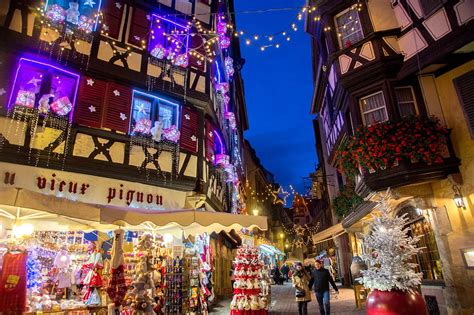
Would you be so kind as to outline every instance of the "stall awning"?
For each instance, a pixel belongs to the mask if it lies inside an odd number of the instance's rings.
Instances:
[[[345,233],[344,229],[341,223],[332,226],[314,235],[313,236],[313,244],[323,243],[321,242],[327,241],[344,233]]]
[[[77,226],[88,226],[92,228],[105,230],[118,225],[133,229],[155,229],[166,232],[184,233],[185,235],[226,231],[257,228],[263,230],[268,230],[267,218],[263,216],[249,216],[226,213],[191,210],[178,210],[168,211],[150,210],[135,208],[110,207],[101,205],[89,204],[21,189],[8,188],[0,188],[0,210],[3,210],[3,217],[12,220],[18,219],[32,221],[41,219],[38,223],[49,220],[61,221],[61,225],[66,229],[73,229]],[[34,224],[40,229],[47,227],[40,224]]]
[[[286,255],[283,253],[278,249],[271,245],[263,244],[259,246],[261,247],[260,248],[265,251],[271,254],[278,255]]]

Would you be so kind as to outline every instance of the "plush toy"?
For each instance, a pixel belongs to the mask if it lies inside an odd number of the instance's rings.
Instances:
[[[162,137],[163,129],[163,123],[160,121],[155,121],[154,126],[150,131],[153,140],[158,142],[161,141]]]
[[[260,308],[261,309],[267,309],[268,305],[267,297],[263,296],[262,297],[261,296],[259,300]]]
[[[251,310],[259,310],[260,308],[258,298],[256,295],[252,295],[251,298],[250,302],[250,306]]]
[[[79,14],[80,16],[79,9],[79,3],[77,2],[69,2],[69,9],[66,10],[66,21],[76,25],[79,23]]]

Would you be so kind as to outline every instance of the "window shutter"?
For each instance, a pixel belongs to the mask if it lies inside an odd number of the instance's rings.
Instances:
[[[101,121],[104,108],[104,104],[107,84],[103,81],[83,76],[81,79],[78,96],[75,106],[73,121],[78,124],[96,128],[101,128]]]
[[[104,34],[107,33],[109,37],[111,37],[118,40],[120,35],[120,31],[123,13],[124,12],[125,4],[117,6],[118,2],[112,1],[106,1],[104,6],[102,10],[103,16],[103,22],[101,28]]]
[[[197,152],[198,135],[197,130],[198,132],[198,113],[190,108],[183,106],[182,109],[181,124],[181,128],[180,145],[182,149],[195,153]]]
[[[454,81],[458,94],[459,98],[466,120],[471,136],[474,140],[474,71],[471,71],[455,79]]]
[[[140,47],[143,45],[142,40],[144,40],[146,44],[149,44],[147,40],[151,22],[148,18],[150,15],[145,11],[141,9],[134,7],[131,19],[130,28],[128,39],[128,43],[132,44],[132,45]]]
[[[131,103],[132,93],[130,88],[114,83],[109,83],[107,89],[106,104],[102,121],[102,127],[122,132],[127,133],[129,129],[130,116],[131,112]]]
[[[207,119],[206,122],[206,129],[205,127],[206,134],[206,138],[205,136],[206,142],[206,152],[205,156],[208,161],[210,161],[214,162],[215,152],[215,138],[214,140],[215,135],[214,132],[215,128]]]

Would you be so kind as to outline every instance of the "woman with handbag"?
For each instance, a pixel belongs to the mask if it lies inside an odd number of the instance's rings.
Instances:
[[[299,315],[307,315],[307,305],[311,300],[311,291],[308,285],[310,280],[310,275],[305,271],[301,262],[297,262],[295,265],[295,271],[293,272],[292,279],[293,286],[296,289],[295,294],[296,301],[298,305],[298,309]]]

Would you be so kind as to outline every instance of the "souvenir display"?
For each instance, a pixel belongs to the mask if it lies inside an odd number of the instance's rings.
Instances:
[[[237,249],[237,256],[234,261],[234,276],[235,280],[234,285],[233,298],[231,304],[231,315],[262,314],[268,314],[268,296],[263,294],[262,295],[261,281],[263,275],[261,271],[264,263],[260,260],[260,253],[258,248],[247,246],[242,246]]]

